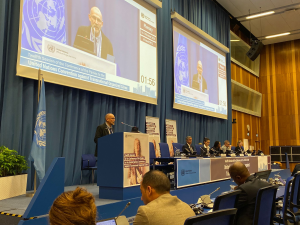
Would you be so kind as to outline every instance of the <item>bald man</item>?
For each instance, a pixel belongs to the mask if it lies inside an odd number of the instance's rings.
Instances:
[[[270,186],[270,184],[254,177],[254,175],[250,175],[249,171],[243,163],[239,162],[235,162],[234,164],[230,166],[229,171],[231,177],[237,185],[236,190],[241,190],[242,192],[239,197],[236,216],[236,225],[253,225],[253,220],[255,207],[256,197],[259,189],[265,187]]]
[[[105,123],[98,126],[95,134],[94,141],[96,143],[95,156],[97,156],[97,142],[98,138],[100,138],[107,135],[113,134],[114,131],[112,126],[115,124],[115,116],[111,113],[107,113],[105,117]]]
[[[96,7],[92,7],[88,16],[90,22],[90,26],[82,26],[78,28],[78,29],[74,43],[81,43],[76,40],[76,38],[79,36],[83,37],[87,39],[88,39],[94,43],[94,52],[97,56],[110,61],[112,61],[113,57],[113,49],[112,45],[110,41],[104,34],[102,30],[103,24],[104,24],[102,16],[100,9]],[[85,48],[82,46],[76,46],[83,50]]]
[[[207,91],[207,85],[206,81],[203,76],[203,71],[202,62],[199,60],[197,64],[197,69],[198,73],[194,75],[193,76],[192,88],[199,91],[206,93]]]

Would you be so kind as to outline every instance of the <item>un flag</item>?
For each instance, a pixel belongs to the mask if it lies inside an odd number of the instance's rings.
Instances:
[[[38,109],[35,126],[34,133],[29,160],[34,161],[34,166],[40,181],[42,180],[45,174],[45,169],[46,147],[46,108],[45,93],[44,80],[42,80]]]

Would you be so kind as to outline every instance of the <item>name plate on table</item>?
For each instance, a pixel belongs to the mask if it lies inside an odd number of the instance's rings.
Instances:
[[[229,155],[232,157],[236,157],[236,154],[233,153]]]
[[[105,73],[113,75],[116,75],[116,64],[107,60],[98,57],[80,50],[53,40],[43,37],[42,40],[42,54],[61,60],[62,65],[60,66],[64,67],[64,65],[63,61],[65,61],[86,67],[88,69],[92,69]]]
[[[202,101],[209,102],[209,95],[205,93],[201,92],[189,87],[182,85],[181,86],[181,94],[187,97]]]
[[[221,157],[226,157],[226,154],[220,154]]]
[[[244,154],[240,154],[241,158],[242,157],[246,156]]]

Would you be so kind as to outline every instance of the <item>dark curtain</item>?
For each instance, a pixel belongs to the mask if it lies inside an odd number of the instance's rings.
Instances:
[[[158,26],[158,105],[153,105],[81,90],[48,83],[45,83],[47,116],[46,127],[47,133],[46,170],[55,157],[66,157],[66,167],[65,186],[80,184],[80,163],[82,154],[94,153],[95,145],[93,141],[96,127],[104,122],[105,113],[112,112],[116,117],[115,131],[119,132],[130,131],[130,128],[121,125],[120,121],[138,126],[141,131],[145,132],[145,116],[154,116],[160,118],[161,141],[165,143],[165,119],[172,119],[177,121],[178,141],[183,144],[186,136],[191,134],[194,143],[202,142],[204,137],[210,137],[212,143],[217,140],[222,142],[226,139],[231,140],[231,87],[230,54],[227,54],[228,111],[228,120],[224,120],[173,109],[173,61],[172,28],[170,16],[171,5],[180,14],[203,30],[226,46],[230,48],[230,25],[229,16],[211,0],[173,0],[163,0],[163,8],[157,10]],[[37,107],[37,81],[16,76],[16,68],[18,45],[19,23],[20,0],[0,0],[0,7],[0,140],[0,144],[16,150],[27,158],[30,152]],[[33,179],[33,170],[28,168],[28,189],[32,189]],[[88,175],[86,171],[84,183],[88,182]]]

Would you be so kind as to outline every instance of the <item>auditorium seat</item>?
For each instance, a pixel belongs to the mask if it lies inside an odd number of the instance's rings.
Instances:
[[[92,154],[83,154],[81,157],[81,174],[80,185],[82,181],[82,171],[85,170],[91,170],[92,172],[92,183],[94,183],[94,171],[97,170],[96,161],[97,163],[97,161],[94,155]]]
[[[234,152],[236,147],[235,146],[231,146],[231,150]]]
[[[202,145],[197,145],[196,143],[195,147],[197,154],[197,155],[201,155],[201,149]]]
[[[300,207],[300,203],[299,199],[300,197],[299,193],[300,187],[300,172],[299,172],[295,174],[294,177],[291,189],[290,206],[289,205],[290,210],[296,214],[296,215],[300,215],[300,210],[299,212]]]
[[[239,194],[242,192],[240,190],[236,190],[225,194],[220,194],[222,195],[217,196],[214,202],[213,209],[213,211],[226,209],[231,208],[236,208],[238,201]]]
[[[155,157],[155,151],[154,146],[152,142],[149,142],[149,149],[150,163],[150,169],[154,168],[153,167],[153,160]]]
[[[273,224],[274,211],[273,209],[275,203],[277,188],[278,190],[278,186],[272,185],[273,186],[269,186],[259,189],[259,190],[257,194],[255,208],[253,221],[253,225],[258,225]]]
[[[169,147],[167,143],[159,143],[161,153],[161,157],[168,158],[170,157]]]
[[[177,149],[181,150],[179,151],[182,152],[182,148],[183,144],[179,143],[172,143],[174,151],[174,155]]]
[[[184,224],[185,225],[200,225],[198,224],[205,225],[210,225],[214,224],[223,225],[231,225],[233,224],[235,215],[237,211],[238,210],[234,208],[232,209],[228,209],[215,211],[210,213],[203,214],[201,215],[188,218],[187,219]]]

